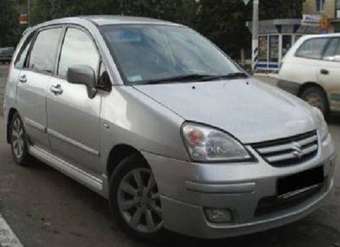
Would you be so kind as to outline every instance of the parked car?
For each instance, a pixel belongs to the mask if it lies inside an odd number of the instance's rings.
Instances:
[[[248,75],[212,43],[188,27],[164,21],[133,17],[98,16],[57,19],[27,30],[18,47],[8,78],[4,107],[7,136],[16,164],[29,165],[32,156],[55,168],[108,199],[115,219],[132,235],[144,238],[161,238],[167,230],[201,238],[222,238],[262,231],[298,220],[316,210],[329,194],[333,186],[335,150],[327,126],[320,111],[294,96],[258,81]]]
[[[15,48],[11,47],[7,47],[3,48],[0,48],[0,63],[10,63],[11,60],[14,52]]]
[[[311,35],[302,37],[291,49],[285,57],[279,75],[279,81],[278,86],[300,97],[314,106],[319,108],[325,115],[332,111],[340,112],[340,34],[327,34],[325,35]]]

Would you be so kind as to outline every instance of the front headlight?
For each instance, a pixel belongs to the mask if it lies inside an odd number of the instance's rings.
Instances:
[[[182,131],[184,142],[191,157],[193,161],[202,162],[241,161],[245,161],[251,159],[252,157],[242,144],[229,135],[217,129],[199,124],[193,123],[185,123],[182,127]]]
[[[328,138],[329,132],[328,126],[327,122],[326,122],[323,114],[319,109],[314,107],[314,111],[316,112],[318,120],[318,123],[317,123],[320,134],[321,141],[323,142]]]

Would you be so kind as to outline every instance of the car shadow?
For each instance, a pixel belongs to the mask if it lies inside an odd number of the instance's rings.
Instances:
[[[228,246],[233,247],[243,247],[247,246],[256,247],[283,247],[281,246],[297,247],[340,246],[339,241],[340,234],[337,229],[321,223],[312,216],[305,219],[285,226],[263,232],[237,237],[218,240],[207,240],[195,239],[182,236],[177,236],[170,241],[167,245],[159,245],[168,247],[177,246],[185,246],[204,247],[209,246],[220,247],[224,247]]]

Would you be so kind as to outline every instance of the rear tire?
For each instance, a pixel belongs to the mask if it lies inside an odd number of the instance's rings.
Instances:
[[[109,199],[110,205],[114,218],[118,223],[127,233],[136,238],[139,239],[149,240],[158,242],[163,240],[165,236],[165,231],[163,227],[163,222],[160,198],[157,185],[151,169],[142,158],[137,155],[133,155],[123,160],[112,175],[110,179],[110,195]]]
[[[16,112],[12,118],[9,129],[10,139],[11,148],[14,161],[19,165],[22,166],[27,166],[31,160],[31,157],[28,151],[28,145],[27,138],[23,123],[20,117]]]
[[[328,115],[330,110],[328,101],[327,96],[323,90],[321,88],[317,87],[313,86],[315,87],[309,87],[301,92],[300,97],[311,105],[321,110],[321,111],[324,115],[326,118]]]

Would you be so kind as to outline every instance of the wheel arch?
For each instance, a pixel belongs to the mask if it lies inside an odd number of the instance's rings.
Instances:
[[[10,142],[10,125],[14,115],[19,112],[14,108],[10,108],[8,113],[6,127],[6,140],[9,145]]]
[[[122,160],[133,155],[136,155],[143,160],[147,164],[146,160],[140,151],[132,146],[127,144],[119,144],[115,146],[114,146],[111,150],[108,157],[106,171],[107,176],[109,179]]]
[[[313,82],[307,82],[303,84],[300,87],[298,93],[299,98],[305,90],[309,88],[314,87],[319,88],[325,95],[328,101],[328,96],[326,91],[320,84]]]
[[[302,98],[301,97],[304,91],[310,88],[318,88],[324,94],[326,101],[327,112],[331,111],[330,110],[331,105],[330,104],[329,96],[327,92],[322,85],[319,84],[314,82],[308,82],[306,83],[305,83],[299,88],[298,97]]]

